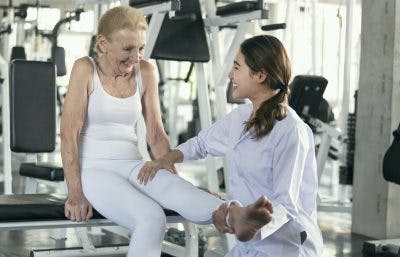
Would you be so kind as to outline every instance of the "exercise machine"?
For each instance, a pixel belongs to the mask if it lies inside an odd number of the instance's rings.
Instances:
[[[56,118],[55,103],[55,65],[50,62],[16,60],[11,63],[10,72],[10,129],[11,133],[10,146],[13,151],[34,153],[53,151],[55,146],[55,122]],[[110,226],[114,224],[97,214],[88,222],[73,222],[66,219],[64,215],[64,209],[65,195],[35,194],[25,194],[21,195],[0,195],[0,229],[8,230],[54,228]],[[92,256],[102,254],[109,254],[124,253],[127,249],[127,245],[121,245],[106,247],[94,247],[84,227],[76,230],[78,238],[82,243],[82,247],[75,249],[49,249],[33,251],[30,256]],[[165,209],[169,223],[183,223],[185,230],[186,247],[184,247],[165,242],[163,246],[163,251],[174,256],[186,256],[194,257],[198,255],[197,229],[195,225],[187,221],[174,212]],[[27,166],[37,171],[37,177],[43,170],[47,171],[49,167],[37,162],[23,164],[21,168]],[[23,99],[24,105],[19,105]]]
[[[324,104],[323,95],[328,82],[324,77],[309,75],[300,75],[295,77],[289,87],[290,89],[289,104],[296,112],[311,128],[315,136],[317,154],[316,158],[317,164],[317,171],[318,181],[320,181],[323,172],[325,168],[325,164],[328,158],[335,160],[339,159],[342,153],[343,137],[343,133],[338,129],[328,123],[330,119],[329,116],[331,116],[329,108],[325,108],[321,114],[321,104]],[[319,201],[318,210],[322,211],[335,212],[339,211],[346,212],[350,212],[350,205],[344,202],[330,203]],[[327,119],[322,122],[321,117],[326,118]]]
[[[383,178],[390,183],[394,183],[400,185],[400,158],[399,160],[400,152],[400,123],[398,127],[393,133],[394,138],[391,146],[387,150],[384,156],[383,161]],[[387,256],[400,257],[400,238],[395,239],[375,240],[367,241],[363,243],[363,247],[362,251],[364,255],[369,256]]]

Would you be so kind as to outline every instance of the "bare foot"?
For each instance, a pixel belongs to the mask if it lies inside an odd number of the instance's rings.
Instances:
[[[240,207],[232,203],[229,210],[230,215],[229,218],[229,222],[238,240],[245,242],[251,240],[261,227],[270,222],[272,218],[273,209],[272,204],[265,196],[261,196],[256,202],[246,207]]]

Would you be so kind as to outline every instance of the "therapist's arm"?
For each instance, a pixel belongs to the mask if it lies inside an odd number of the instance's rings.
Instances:
[[[153,179],[158,171],[158,170],[163,169],[169,170],[171,173],[176,174],[175,168],[174,165],[175,163],[179,163],[183,161],[183,155],[181,151],[176,149],[173,149],[165,155],[159,159],[152,161],[150,161],[146,162],[139,172],[137,176],[137,178],[140,182],[141,183],[146,185],[147,183]]]

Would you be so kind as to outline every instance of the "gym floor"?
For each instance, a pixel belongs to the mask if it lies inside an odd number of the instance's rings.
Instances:
[[[346,213],[320,212],[318,214],[319,223],[323,234],[324,242],[324,253],[323,257],[362,257],[362,243],[369,238],[351,233],[351,213]],[[73,229],[67,229],[67,240],[63,241],[58,241],[51,238],[53,234],[52,230],[43,229],[41,230],[11,231],[0,231],[0,257],[28,257],[30,251],[36,249],[43,249],[66,248],[79,246],[78,242]],[[115,244],[128,243],[127,239],[103,229],[102,233],[94,232],[91,236],[96,245]],[[190,172],[182,171],[181,175],[195,184],[200,186],[205,183],[204,178],[200,171]],[[23,181],[18,174],[14,173],[13,189],[15,193],[22,193]],[[219,239],[209,237],[207,241],[209,249],[221,247],[221,243]],[[40,192],[51,192],[52,189],[42,185],[39,189]],[[327,186],[323,178],[320,190],[325,191],[330,190]],[[2,193],[4,185],[0,182],[0,191]],[[19,162],[14,160],[13,161],[13,167],[19,167],[14,162]],[[112,257],[122,257],[122,255],[115,255]],[[193,166],[187,169],[193,170]]]

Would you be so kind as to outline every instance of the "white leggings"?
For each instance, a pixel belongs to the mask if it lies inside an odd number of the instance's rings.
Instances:
[[[223,202],[217,198],[199,189],[184,179],[165,170],[160,170],[152,181],[145,186],[138,183],[137,175],[143,165],[143,161],[90,159],[81,159],[81,173],[83,190],[86,197],[95,209],[105,217],[119,225],[135,231],[129,245],[128,257],[159,257],[161,253],[161,247],[166,225],[166,219],[163,208],[175,211],[185,218],[195,223],[201,224],[210,223],[212,218],[212,214]]]

